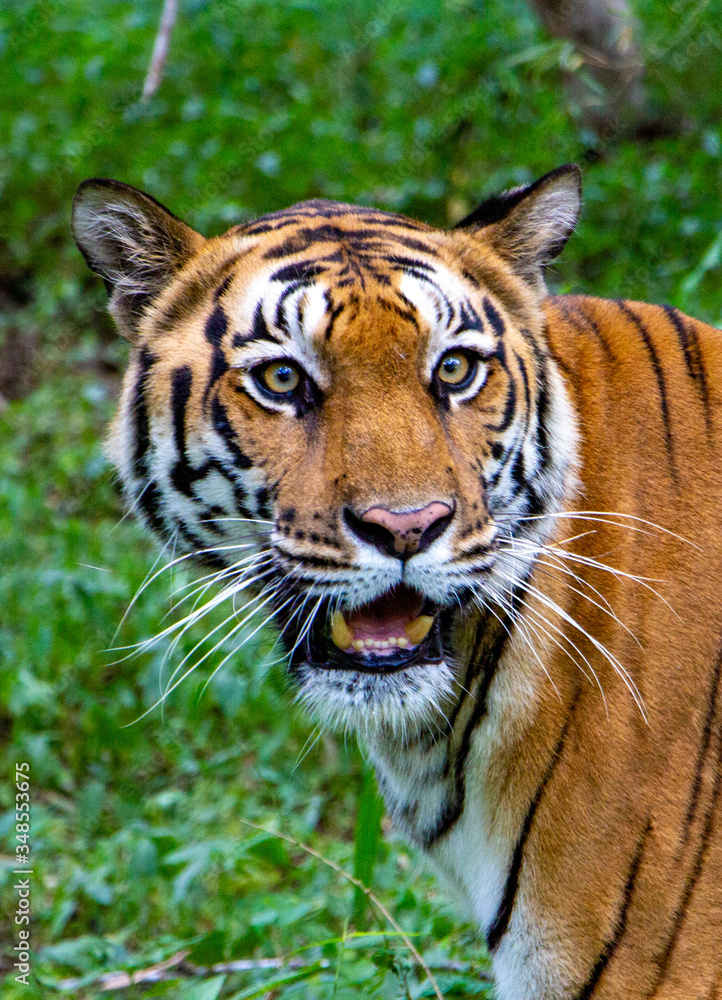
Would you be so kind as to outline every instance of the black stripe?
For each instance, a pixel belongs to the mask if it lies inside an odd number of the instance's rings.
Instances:
[[[393,313],[396,316],[409,322],[419,331],[420,327],[415,313],[408,309],[404,309],[399,305],[381,296],[377,296],[376,300],[379,306],[386,311]]]
[[[297,224],[303,219],[330,218],[348,216],[356,216],[363,222],[375,225],[398,226],[403,229],[410,229],[425,233],[429,231],[429,227],[423,223],[408,218],[400,213],[386,212],[338,202],[327,199],[312,199],[284,209],[265,214],[254,221],[234,228],[241,231],[254,233],[271,231],[278,227],[268,224],[277,220],[283,225]]]
[[[397,265],[402,268],[407,269],[421,270],[436,273],[432,265],[414,258],[409,258],[404,256],[392,254],[386,254],[383,259],[390,264]]]
[[[325,339],[329,340],[333,332],[334,327],[338,318],[346,307],[344,303],[334,305],[333,300],[327,289],[324,296],[328,312],[328,324],[325,333]]]
[[[612,936],[605,944],[591,971],[589,977],[577,996],[577,1000],[589,1000],[609,962],[613,956],[625,932],[629,908],[632,900],[636,880],[641,861],[646,839],[651,829],[651,824],[647,822],[638,842],[630,867],[624,890],[621,907],[616,920]]]
[[[162,537],[167,537],[168,533],[167,528],[161,516],[161,505],[162,497],[157,485],[154,481],[150,480],[145,485],[135,501],[143,513],[150,528]]]
[[[210,394],[218,380],[230,369],[224,353],[220,347],[214,347],[212,355],[209,376],[204,392],[203,399],[203,406],[205,409]]]
[[[467,330],[474,330],[482,332],[485,330],[485,325],[473,305],[467,300],[463,300],[460,305],[459,310],[460,321],[462,325],[458,330],[454,331],[455,335]]]
[[[207,551],[206,543],[191,531],[185,523],[176,517],[175,524],[176,529],[194,555],[198,562],[212,568],[220,569],[225,568],[225,564],[219,555],[211,551]]]
[[[178,458],[171,473],[171,479],[175,487],[186,496],[193,497],[192,485],[197,478],[190,467],[186,456],[186,408],[191,394],[193,373],[189,366],[184,366],[174,370],[172,376],[171,408],[173,417],[174,439]]]
[[[510,471],[510,475],[517,488],[513,496],[514,500],[521,491],[525,489],[527,481],[523,454],[521,444],[517,451],[513,465]]]
[[[487,946],[492,953],[496,950],[508,928],[515,902],[526,845],[539,804],[561,756],[568,731],[579,698],[581,687],[578,686],[568,710],[567,717],[537,790],[529,805],[521,831],[517,840],[508,873],[501,901],[496,914],[486,934]]]
[[[481,654],[481,649],[485,639],[496,630],[500,629],[504,634],[504,629],[498,618],[490,612],[483,616],[477,627],[473,647],[466,668],[462,689],[462,696],[453,707],[448,717],[448,722],[445,728],[446,735],[452,732],[456,719],[461,708],[467,698],[472,697],[471,692],[472,685],[479,672],[482,661]],[[502,611],[500,615],[502,622],[505,622],[506,614]],[[450,769],[451,762],[447,760],[446,766],[447,774]],[[474,595],[469,595],[470,600]],[[463,597],[459,595],[461,601]]]
[[[657,383],[660,401],[671,474],[675,483],[677,483],[677,475],[674,457],[674,453],[666,386],[662,367],[648,330],[642,321],[625,302],[618,300],[616,304],[620,310],[636,327],[648,352]]]
[[[247,494],[244,488],[241,484],[234,480],[226,474],[228,479],[232,482],[234,489],[234,500],[237,510],[243,517],[253,518],[253,513],[247,505]]]
[[[188,366],[183,366],[173,371],[172,378],[171,408],[173,417],[174,440],[178,456],[170,475],[173,486],[182,494],[196,501],[199,499],[193,489],[195,483],[207,477],[209,473],[215,471],[224,477],[236,490],[239,486],[233,476],[217,458],[208,458],[200,468],[196,469],[189,463],[186,448],[186,423],[187,405],[192,391],[192,369]],[[209,511],[199,511],[199,519],[206,517]],[[217,526],[212,526],[208,529],[219,533]],[[217,513],[226,513],[222,509],[218,508]],[[242,500],[245,502],[245,493]]]
[[[530,330],[525,327],[519,327],[519,332],[532,353],[534,358],[535,366],[543,362],[545,355],[540,345]]]
[[[395,233],[390,237],[386,231],[375,228],[376,220],[371,220],[369,228],[361,229],[345,229],[338,226],[326,223],[313,226],[305,226],[276,246],[271,248],[265,252],[264,259],[275,260],[305,251],[319,243],[338,243],[346,246],[348,250],[368,256],[374,251],[382,252],[390,248],[390,243],[397,243],[409,249],[433,256],[437,255],[436,249],[431,245],[400,233]]]
[[[481,627],[487,623],[482,622],[477,632],[475,647],[470,660],[471,674],[467,670],[468,690],[471,680],[483,672],[473,709],[465,727],[453,762],[454,780],[453,792],[447,801],[434,827],[423,835],[421,844],[428,849],[453,828],[461,816],[464,808],[466,788],[466,764],[471,745],[471,740],[474,732],[486,714],[488,694],[508,638],[508,631],[499,622],[492,637],[492,644],[485,655],[480,655],[480,649],[485,639],[489,641],[489,628]],[[512,593],[511,602],[515,604],[519,588]],[[447,760],[447,770],[451,770],[451,762]]]
[[[402,215],[394,213],[385,213],[382,215],[365,215],[359,212],[360,220],[371,225],[378,225],[388,227],[398,227],[403,230],[410,229],[423,233],[429,232],[429,227],[422,223],[419,223]],[[436,253],[436,251],[426,247],[424,252]],[[393,234],[392,238],[397,238],[397,234]]]
[[[191,314],[207,304],[210,289],[225,278],[220,286],[216,288],[213,296],[214,301],[222,295],[232,277],[228,272],[232,270],[236,264],[249,251],[243,250],[217,266],[205,267],[196,275],[187,277],[171,299],[163,308],[153,323],[153,334],[157,336],[170,330],[179,322],[188,318]]]
[[[483,305],[485,315],[496,335],[501,338],[505,335],[506,329],[504,321],[499,312],[488,298],[484,296]]]
[[[216,535],[220,536],[224,535],[224,529],[216,523],[219,518],[226,518],[229,512],[219,505],[214,504],[203,509],[200,513],[198,523],[203,525],[207,530]]]
[[[217,302],[224,294],[228,288],[234,276],[233,274],[228,274],[224,279],[220,285],[215,291],[213,295],[213,299]]]
[[[712,427],[712,418],[707,380],[702,360],[701,350],[695,327],[693,322],[685,323],[684,319],[677,309],[665,304],[663,308],[668,320],[675,330],[683,352],[687,369],[690,376],[697,384],[702,399],[705,415],[705,420],[708,435]]]
[[[270,499],[270,491],[265,487],[260,487],[256,492],[256,506],[259,516],[263,518],[270,518],[271,514],[271,510],[269,505]]]
[[[537,427],[537,447],[540,458],[541,470],[546,470],[552,458],[552,453],[549,447],[548,422],[550,411],[550,402],[547,378],[545,368],[541,367],[537,375],[539,385],[536,403]]]
[[[230,425],[226,411],[216,395],[212,402],[211,411],[213,427],[221,437],[235,460],[236,465],[243,470],[250,469],[253,465],[252,460],[244,454],[239,446],[235,435]]]
[[[285,559],[290,562],[306,566],[323,569],[338,569],[355,568],[351,563],[345,560],[339,560],[319,557],[309,554],[295,554],[277,545],[277,549]]]
[[[145,395],[150,370],[158,359],[145,347],[140,350],[138,373],[133,392],[131,411],[134,427],[134,436],[133,469],[135,477],[142,480],[147,473],[146,455],[150,443],[149,420]]]
[[[391,238],[395,242],[399,243],[409,249],[424,253],[430,256],[434,257],[438,256],[438,252],[435,247],[420,240],[418,240],[400,233],[394,233]],[[381,237],[388,241],[388,234],[384,233],[379,233]]]
[[[272,334],[266,322],[261,301],[259,301],[254,312],[254,317],[251,332],[247,334],[235,334],[232,343],[233,348],[242,346],[250,342],[257,341],[266,341],[276,344],[280,344],[279,339]]]
[[[265,252],[263,258],[267,260],[279,260],[285,257],[306,251],[313,242],[339,242],[342,238],[342,231],[333,226],[323,225],[313,229],[305,227],[289,236],[281,243]],[[282,277],[275,280],[284,280]],[[297,267],[303,265],[291,265]]]
[[[302,281],[288,284],[279,297],[277,301],[274,319],[275,325],[288,337],[289,329],[286,314],[285,303],[287,298],[301,288],[306,287]]]
[[[579,321],[589,330],[593,333],[606,357],[610,362],[615,360],[611,347],[602,335],[599,325],[576,302],[570,302],[564,297],[558,296],[554,300],[559,306],[566,319],[579,330]]]
[[[431,278],[428,274],[436,272],[427,272],[417,267],[392,264],[393,271],[401,271],[407,275],[432,286],[440,294],[440,288],[436,281]]]
[[[142,484],[141,492],[136,496],[129,495],[129,499],[139,506],[150,528],[163,537],[167,536],[167,529],[161,515],[161,495],[157,485],[152,479],[148,479],[149,472],[147,458],[150,441],[149,419],[145,394],[150,370],[158,359],[145,347],[140,350],[138,376],[135,384],[131,406],[131,412],[134,431],[133,470],[134,475]]]
[[[304,261],[287,265],[272,274],[270,280],[274,282],[294,282],[306,284],[312,281],[312,279],[324,273],[326,269],[320,266],[313,261]],[[265,256],[271,256],[270,253]]]
[[[678,858],[689,838],[693,821],[695,816],[701,787],[703,770],[712,736],[712,730],[715,717],[721,677],[722,677],[722,649],[717,659],[708,708],[702,732],[702,737],[697,759],[692,790],[685,819],[683,835]]]
[[[214,347],[219,348],[222,340],[227,331],[228,325],[228,321],[225,313],[219,304],[210,315],[207,320],[205,326],[205,337]]]
[[[656,994],[666,975],[671,957],[673,953],[683,925],[692,895],[703,868],[705,856],[710,845],[715,816],[722,786],[722,730],[718,736],[717,768],[710,802],[706,812],[704,825],[694,860],[686,880],[679,906],[675,912],[669,937],[664,950],[657,960],[659,971],[658,978],[654,988],[649,995],[650,999]]]
[[[446,322],[447,322],[447,326],[451,324],[454,314],[453,306],[448,296],[444,293],[442,289],[439,289],[445,308],[447,317]],[[438,314],[438,304],[437,306],[437,316]]]
[[[499,433],[506,431],[513,421],[516,411],[517,397],[515,381],[507,370],[507,374],[509,385],[503,415],[499,424],[486,424],[485,426],[488,430]]]
[[[531,397],[528,372],[523,358],[514,350],[512,352],[520,370],[524,388],[524,395],[526,411],[527,416],[531,413]]]

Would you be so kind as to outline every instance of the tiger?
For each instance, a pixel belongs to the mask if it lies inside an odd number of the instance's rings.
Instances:
[[[582,203],[580,168],[565,164],[531,183],[492,196],[452,228],[438,228],[390,211],[318,199],[266,214],[206,240],[148,195],[115,180],[91,179],[80,185],[73,204],[73,235],[90,268],[104,279],[117,329],[133,346],[107,448],[129,506],[166,547],[208,567],[221,588],[215,604],[250,594],[248,616],[264,607],[285,644],[291,689],[321,725],[357,733],[373,765],[390,819],[462,902],[486,940],[499,1000],[722,1000],[722,334],[670,306],[547,293],[545,274],[575,229]]]

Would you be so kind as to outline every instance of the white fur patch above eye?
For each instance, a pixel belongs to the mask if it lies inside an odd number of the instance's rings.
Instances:
[[[253,367],[266,361],[288,358],[297,365],[322,389],[327,388],[328,378],[314,348],[314,338],[323,327],[327,310],[324,286],[317,284],[297,288],[288,293],[288,283],[268,281],[266,276],[263,281],[256,281],[238,306],[234,320],[241,329],[241,339],[246,341],[232,351],[231,366],[246,373]],[[272,339],[267,339],[267,335],[254,338],[254,328],[258,323],[258,316]],[[254,398],[266,405],[266,398],[260,399],[248,379],[244,375],[244,384]],[[286,409],[288,404],[282,402],[272,408]]]

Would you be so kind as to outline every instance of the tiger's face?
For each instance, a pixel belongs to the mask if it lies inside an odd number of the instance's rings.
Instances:
[[[544,339],[542,266],[560,250],[579,213],[579,184],[577,168],[561,168],[530,187],[491,199],[454,230],[438,230],[391,213],[328,202],[305,202],[205,241],[146,195],[113,182],[86,182],[76,196],[73,231],[90,266],[105,278],[116,323],[135,345],[109,444],[129,504],[165,542],[213,565],[226,598],[252,593],[251,611],[266,609],[279,626],[299,695],[326,724],[413,729],[437,724],[457,698],[477,618],[507,609],[572,485],[576,450],[574,422],[567,396]]]

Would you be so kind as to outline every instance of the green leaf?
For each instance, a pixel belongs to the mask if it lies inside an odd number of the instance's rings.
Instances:
[[[184,983],[174,996],[179,1000],[216,1000],[219,996],[226,979],[226,974],[219,975],[199,983]]]
[[[722,231],[709,247],[695,268],[682,283],[681,290],[684,295],[688,295],[695,291],[704,277],[708,272],[717,268],[722,264]]]
[[[383,803],[378,794],[374,774],[367,767],[364,772],[354,837],[355,845],[353,875],[369,888],[373,879],[374,867],[382,834],[381,827],[381,820],[384,810]],[[358,926],[362,920],[367,904],[367,897],[359,888],[355,888],[352,917],[352,922]]]
[[[206,966],[220,962],[224,959],[227,939],[225,931],[217,928],[202,937],[192,949],[188,957],[190,961],[197,965]]]

